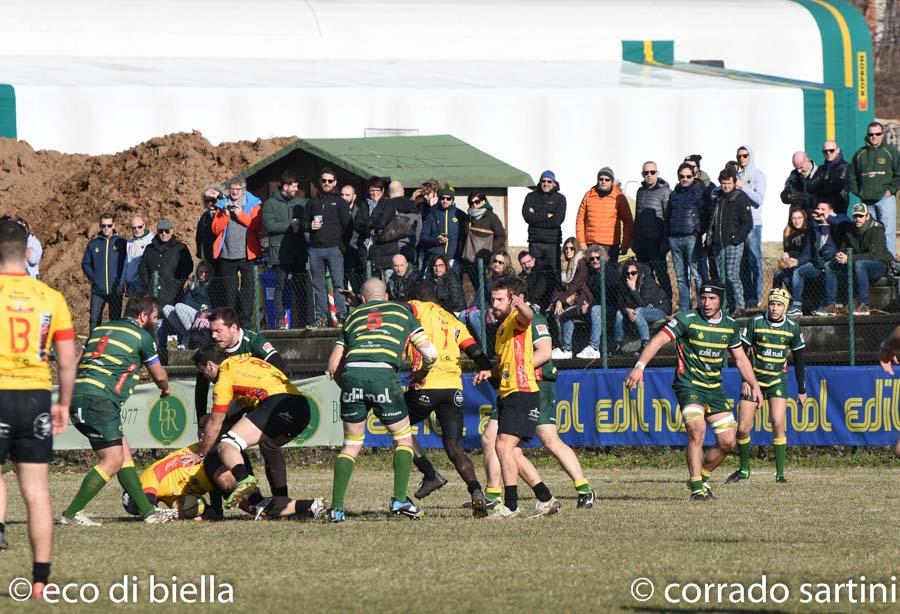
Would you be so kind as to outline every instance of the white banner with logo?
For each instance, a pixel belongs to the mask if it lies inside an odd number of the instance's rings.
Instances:
[[[152,384],[138,385],[121,410],[122,422],[125,435],[131,448],[180,448],[197,442],[197,420],[194,402],[195,384],[193,380],[171,380],[170,385],[171,394],[165,398],[160,398],[158,389]],[[309,426],[289,446],[341,446],[343,439],[343,432],[340,417],[340,388],[325,375],[293,382],[310,401],[311,419]],[[87,439],[70,424],[68,428],[54,439],[54,450],[90,449]]]

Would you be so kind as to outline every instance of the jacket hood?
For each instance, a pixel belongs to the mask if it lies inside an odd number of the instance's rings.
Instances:
[[[747,167],[744,168],[745,173],[748,170],[755,168],[755,154],[752,146],[744,144],[739,146],[738,149],[746,149],[749,155],[749,159]]]

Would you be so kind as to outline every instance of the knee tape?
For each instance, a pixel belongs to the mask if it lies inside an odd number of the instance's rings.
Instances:
[[[704,409],[698,405],[689,405],[682,409],[682,416],[685,423],[703,419],[705,414]]]
[[[230,431],[222,437],[221,442],[232,446],[240,452],[242,452],[248,448],[247,443],[240,436],[236,435],[233,431]]]
[[[733,416],[729,415],[714,422],[710,424],[712,428],[715,433],[720,433],[732,429],[736,430],[738,425]]]
[[[365,437],[364,433],[360,434],[353,434],[345,433],[344,438],[343,445],[348,446],[362,446],[364,442]]]
[[[403,439],[412,435],[412,429],[409,425],[399,431],[392,433],[392,437],[394,441],[399,441],[397,440]]]

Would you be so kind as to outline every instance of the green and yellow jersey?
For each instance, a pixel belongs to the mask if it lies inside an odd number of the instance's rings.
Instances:
[[[757,315],[749,320],[741,335],[742,342],[750,348],[751,363],[761,388],[765,389],[786,383],[788,352],[806,347],[799,324],[786,317],[780,322],[770,322],[766,315]]]
[[[79,363],[74,393],[105,398],[120,404],[124,403],[140,380],[141,364],[149,366],[159,362],[156,345],[154,338],[131,317],[107,322],[96,327],[91,333]]]
[[[662,329],[676,344],[677,363],[673,385],[675,389],[691,388],[703,390],[722,390],[722,382],[721,369],[725,366],[728,350],[742,346],[739,329],[735,320],[723,314],[720,320],[712,321],[704,319],[698,310],[680,312]]]
[[[408,339],[423,332],[423,328],[407,305],[386,301],[370,301],[356,308],[347,318],[336,343],[347,348],[345,359],[346,363],[359,362],[385,363],[396,369],[400,368],[405,347]]]

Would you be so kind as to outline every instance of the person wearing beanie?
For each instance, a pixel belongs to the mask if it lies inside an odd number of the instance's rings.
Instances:
[[[522,208],[522,215],[528,226],[529,251],[542,266],[551,266],[558,278],[560,271],[562,234],[561,227],[565,219],[567,202],[565,196],[561,193],[559,184],[553,171],[545,170],[541,174],[538,185],[525,198]]]
[[[445,256],[454,272],[459,269],[459,263],[463,242],[463,235],[468,219],[465,213],[457,209],[455,202],[455,191],[449,184],[438,191],[438,202],[437,206],[432,207],[423,225],[421,243],[425,250],[425,258],[430,263],[434,257],[441,255]]]
[[[585,249],[590,243],[607,247],[610,261],[615,262],[619,254],[625,252],[630,248],[633,217],[626,198],[615,181],[615,176],[611,168],[603,166],[598,173],[596,185],[586,192],[579,206],[576,221],[576,237],[581,249]]]

